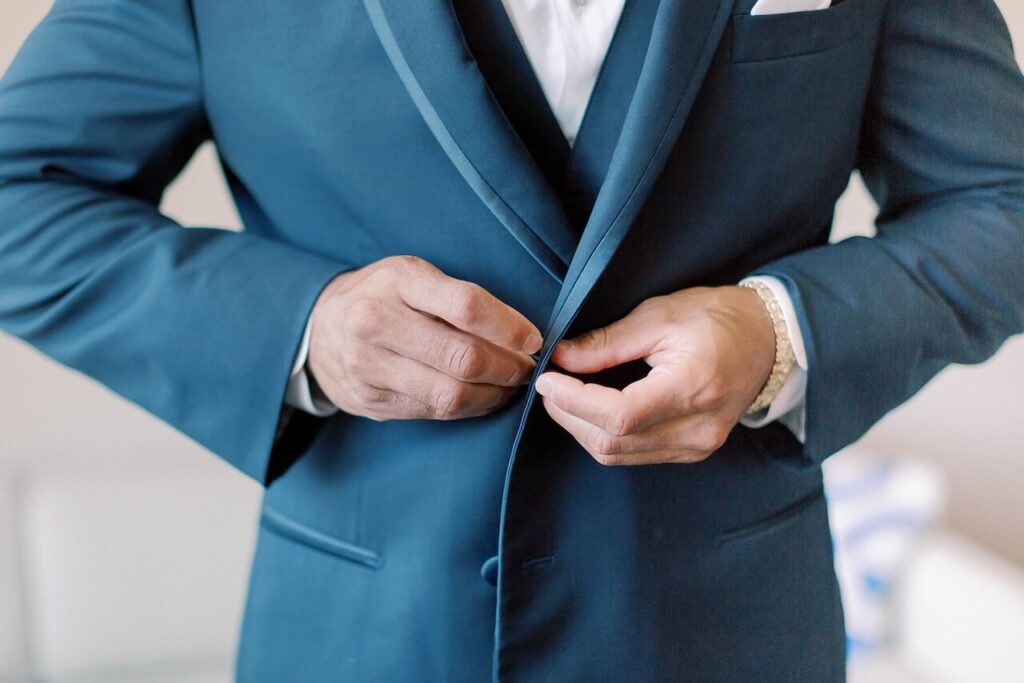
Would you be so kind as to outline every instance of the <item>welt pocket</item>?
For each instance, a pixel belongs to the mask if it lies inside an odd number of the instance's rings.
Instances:
[[[318,551],[375,569],[380,568],[383,564],[383,559],[379,554],[372,550],[332,536],[283,514],[266,505],[262,511],[260,523],[265,530]]]
[[[861,34],[869,25],[876,6],[885,0],[845,0],[828,8],[820,10],[760,15],[737,14],[732,17],[731,61],[738,63],[760,62],[820,53],[849,42]]]
[[[755,537],[784,526],[789,522],[799,519],[800,515],[824,500],[824,489],[819,487],[781,510],[765,518],[737,527],[727,529],[718,536],[717,541],[719,545]]]

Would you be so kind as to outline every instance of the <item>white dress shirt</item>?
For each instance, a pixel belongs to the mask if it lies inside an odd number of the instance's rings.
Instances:
[[[501,0],[550,106],[567,140],[573,144],[624,7],[625,0]],[[797,364],[772,404],[760,414],[744,417],[742,421],[746,426],[759,427],[780,419],[802,442],[804,438],[804,403],[808,362],[793,303],[784,285],[775,278],[757,277],[771,288],[781,304]],[[294,365],[285,401],[288,405],[317,415],[326,416],[337,410],[329,401],[311,392],[305,365],[308,353],[310,328],[308,324]]]

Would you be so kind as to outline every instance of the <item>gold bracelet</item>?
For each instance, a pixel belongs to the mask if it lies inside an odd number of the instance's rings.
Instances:
[[[773,291],[762,282],[755,280],[741,282],[741,286],[751,288],[758,294],[771,320],[775,337],[775,357],[771,373],[767,381],[746,412],[747,414],[758,413],[769,406],[783,386],[795,364],[795,358],[782,309]]]

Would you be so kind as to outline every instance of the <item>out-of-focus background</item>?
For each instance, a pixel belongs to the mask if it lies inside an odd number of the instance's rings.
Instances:
[[[89,380],[60,367],[18,341],[0,334],[0,682],[229,682],[261,495],[258,486],[175,432]],[[859,443],[828,461],[827,476],[839,571],[847,607],[851,679],[857,683],[1024,682],[1024,338],[1014,338],[984,366],[948,369],[907,405],[890,415]],[[206,145],[167,194],[163,209],[182,223],[239,227],[211,147]],[[1,0],[0,5],[0,70],[4,70],[27,34],[49,8],[51,0]],[[835,239],[871,231],[875,207],[855,176],[837,211]],[[1024,46],[1024,2],[999,0],[1018,46]]]

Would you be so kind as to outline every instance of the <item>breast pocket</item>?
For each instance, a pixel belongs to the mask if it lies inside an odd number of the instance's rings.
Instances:
[[[887,0],[844,0],[823,10],[761,15],[737,14],[732,17],[731,60],[736,63],[762,62],[814,54],[826,51],[854,40],[865,34],[872,25],[880,20],[879,10]]]

